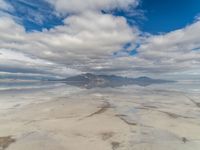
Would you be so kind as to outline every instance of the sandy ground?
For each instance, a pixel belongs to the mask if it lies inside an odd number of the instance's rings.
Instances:
[[[90,150],[178,150],[200,150],[200,117],[199,94],[191,95],[181,92],[149,90],[137,88],[118,89],[92,90],[60,88],[50,90],[20,93],[12,92],[1,94],[0,101],[0,150]]]

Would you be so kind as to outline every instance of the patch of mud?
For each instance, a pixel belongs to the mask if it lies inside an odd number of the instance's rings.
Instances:
[[[15,139],[10,136],[6,136],[8,137],[0,137],[0,150],[5,150],[8,146],[16,141]]]
[[[183,143],[189,142],[188,141],[188,139],[184,137],[182,137],[182,139]]]
[[[112,147],[112,150],[115,150],[119,148],[120,147],[120,143],[118,142],[113,142],[111,143]]]
[[[102,140],[106,141],[107,140],[113,137],[114,136],[114,132],[105,132],[101,134],[102,138]]]

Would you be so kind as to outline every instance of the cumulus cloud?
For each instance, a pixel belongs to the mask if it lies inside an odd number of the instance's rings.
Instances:
[[[110,72],[108,71],[126,74],[135,75],[139,74],[140,75],[144,74],[153,75],[161,75],[172,74],[181,75],[182,73],[187,74],[192,74],[196,73],[199,74],[200,64],[200,21],[197,21],[190,25],[189,25],[184,28],[170,32],[165,34],[157,35],[146,35],[144,34],[140,41],[140,45],[137,49],[137,55],[133,56],[128,55],[128,54],[113,58],[109,60],[105,60],[104,63],[100,63],[93,66],[91,63],[90,69],[97,72]]]
[[[80,73],[78,70],[67,68],[66,67],[59,64],[54,63],[49,61],[36,58],[23,53],[14,51],[12,50],[4,49],[0,49],[0,74],[10,74],[10,73],[18,75],[29,75],[33,76],[34,74],[37,76],[43,76],[50,77],[54,76],[55,77],[59,77],[77,74],[81,74]]]
[[[161,35],[153,36],[155,35],[148,36],[143,42],[138,50],[139,52],[139,57],[148,61],[151,62],[151,65],[147,65],[147,69],[155,70],[163,72],[167,72],[178,71],[193,69],[199,69],[200,61],[200,21],[198,21],[184,28]]]
[[[6,17],[1,17],[0,22],[0,38],[2,39],[0,42],[0,48],[4,51],[14,50],[17,53],[22,53],[27,55],[27,56],[49,61],[50,62],[73,69],[78,69],[87,72],[93,69],[88,66],[94,66],[108,60],[112,58],[114,52],[121,50],[126,43],[131,43],[134,48],[134,42],[137,38],[139,32],[137,28],[133,28],[129,27],[126,21],[123,17],[117,17],[107,14],[102,14],[99,12],[92,12],[92,13],[88,11],[78,15],[73,15],[69,17],[64,20],[64,25],[58,26],[50,30],[45,30],[42,32],[31,32],[27,33],[22,25],[17,24],[12,18]],[[36,60],[32,61],[29,60],[31,65]],[[12,64],[9,62],[4,62],[4,64]],[[37,65],[42,68],[44,67],[38,64]],[[8,57],[2,56],[8,60]],[[15,60],[16,64],[19,62]],[[39,62],[42,64],[44,62]]]
[[[65,20],[65,25],[56,27],[56,28],[49,30],[45,30],[42,32],[37,32],[27,33],[22,26],[15,23],[12,19],[8,18],[1,18],[0,23],[0,29],[2,41],[0,47],[4,48],[13,49],[30,53],[39,57],[60,61],[67,61],[64,56],[76,55],[77,59],[83,59],[84,55],[87,57],[105,57],[110,56],[116,51],[121,49],[125,43],[134,43],[135,40],[137,40],[138,30],[133,28],[129,27],[124,18],[120,17],[115,17],[111,15],[102,15],[99,13],[88,13],[90,12],[79,15],[81,16],[71,16]],[[14,32],[16,34],[11,34]]]
[[[188,70],[188,72],[200,69],[200,21],[198,20],[194,23],[184,28],[161,35],[146,35],[141,33],[136,26],[130,26],[125,17],[118,17],[108,13],[102,13],[101,10],[123,9],[127,9],[131,6],[136,6],[139,2],[135,0],[89,0],[85,1],[79,0],[69,0],[66,4],[66,0],[48,0],[55,8],[57,13],[68,14],[68,16],[63,20],[63,24],[50,29],[44,29],[40,31],[27,32],[24,26],[15,22],[13,18],[9,16],[0,16],[0,72],[21,73],[46,75],[50,75],[63,77],[84,72],[104,73],[128,75],[158,74],[179,72]],[[136,55],[130,55],[131,50],[137,50]]]

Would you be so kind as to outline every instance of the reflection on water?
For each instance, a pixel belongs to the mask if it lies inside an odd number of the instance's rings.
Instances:
[[[42,81],[44,82],[38,81],[28,81],[30,82],[24,81],[26,82],[0,82],[0,91],[8,90],[22,90],[20,91],[26,90],[41,89],[61,87],[71,87],[71,88],[75,87],[83,89],[95,89],[99,90],[104,89],[110,89],[108,88],[115,89],[122,88],[143,87],[143,90],[147,89],[168,90],[172,90],[177,91],[197,93],[200,92],[200,81],[189,81],[169,82],[156,84],[152,83],[145,84],[139,83],[129,84],[131,85],[123,84],[116,84],[117,86],[112,85],[108,84],[105,84],[101,86],[97,86],[85,84],[80,82],[73,83],[59,82],[54,82]]]

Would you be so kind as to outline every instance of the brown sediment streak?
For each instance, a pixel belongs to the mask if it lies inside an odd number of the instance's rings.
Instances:
[[[126,115],[114,115],[116,116],[126,123],[126,124],[134,126],[138,125],[136,124],[138,123],[131,122],[127,120],[124,118]]]
[[[163,113],[164,113],[173,118],[191,118],[193,117],[184,116],[177,114],[169,112],[158,110],[157,111]]]
[[[200,107],[200,103],[197,102],[193,99],[186,95],[184,96],[186,97],[193,103],[198,107]]]
[[[86,118],[91,117],[95,115],[101,114],[108,110],[111,106],[110,107],[110,103],[106,102],[106,103],[102,105],[100,109],[93,113],[87,116],[86,117]]]
[[[147,109],[148,110],[160,112],[165,114],[172,118],[192,118],[194,117],[185,116],[177,114],[170,112],[160,110],[151,108],[143,107],[139,107],[136,109]]]

